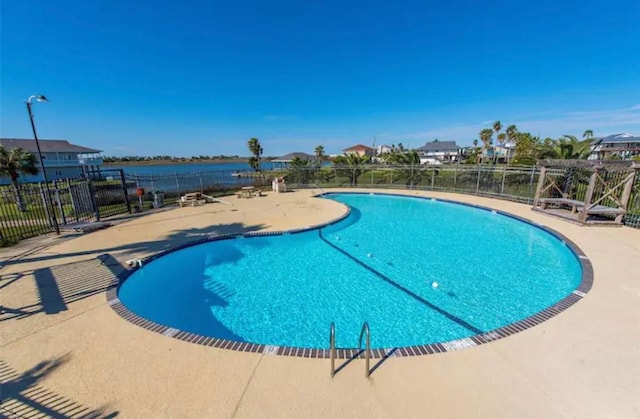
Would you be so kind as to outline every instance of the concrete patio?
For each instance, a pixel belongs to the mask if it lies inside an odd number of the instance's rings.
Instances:
[[[125,260],[143,257],[212,233],[239,233],[305,227],[338,218],[347,210],[337,202],[313,197],[310,190],[299,191],[246,199],[227,198],[233,205],[214,203],[121,217],[110,228],[84,235],[51,236],[26,241],[14,248],[0,250],[0,349],[0,378],[3,382],[1,415],[62,412],[66,416],[120,417],[207,417],[218,418],[303,417],[528,418],[640,418],[640,230],[578,226],[531,210],[530,206],[474,196],[431,192],[395,191],[409,195],[421,195],[482,205],[518,215],[556,230],[575,242],[592,261],[595,276],[593,288],[582,301],[545,323],[509,337],[477,347],[434,355],[372,360],[377,367],[369,380],[364,377],[364,360],[357,359],[347,364],[332,380],[329,375],[329,361],[225,350],[187,343],[139,328],[120,318],[107,303],[104,292],[111,279],[122,272]]]

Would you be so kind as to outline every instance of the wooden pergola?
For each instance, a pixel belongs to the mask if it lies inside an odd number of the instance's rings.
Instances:
[[[584,224],[608,224],[621,225],[624,217],[627,212],[634,183],[640,170],[640,165],[632,161],[558,160],[546,160],[538,163],[540,173],[533,204],[533,209],[572,220]]]

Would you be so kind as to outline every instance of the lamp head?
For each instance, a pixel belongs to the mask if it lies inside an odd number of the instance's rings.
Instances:
[[[48,99],[43,95],[36,95],[36,100],[39,102],[48,102]]]

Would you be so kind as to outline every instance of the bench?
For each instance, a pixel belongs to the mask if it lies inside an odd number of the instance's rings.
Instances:
[[[584,202],[565,198],[541,198],[540,200],[542,209],[547,209],[548,204],[554,204],[560,206],[566,206],[571,207],[572,213],[580,212],[584,212]],[[618,215],[627,213],[624,209],[618,208],[614,208],[601,205],[595,205],[588,208],[586,211],[588,215],[600,215],[611,214]]]
[[[554,204],[560,206],[566,206],[571,207],[571,212],[575,213],[582,210],[584,206],[584,202],[582,201],[574,200],[566,198],[541,198],[540,200],[542,209],[547,209],[548,204]]]
[[[239,198],[250,198],[254,196],[258,197],[263,196],[261,190],[253,187],[243,187],[241,190],[236,193],[236,197]]]
[[[201,193],[189,193],[182,196],[177,202],[182,207],[187,205],[195,207],[195,206],[202,205],[206,203],[206,199],[203,198]]]

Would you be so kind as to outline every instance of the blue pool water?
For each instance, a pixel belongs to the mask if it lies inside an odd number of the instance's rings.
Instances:
[[[330,198],[352,207],[351,215],[341,222],[316,230],[295,234],[234,239],[211,242],[176,251],[147,264],[131,275],[118,291],[121,302],[136,314],[161,324],[198,334],[262,344],[317,348],[328,348],[329,325],[335,321],[337,347],[355,347],[363,321],[370,322],[372,348],[385,348],[442,342],[483,333],[525,318],[561,300],[579,285],[582,273],[578,259],[568,247],[547,232],[509,217],[468,206],[416,198],[365,194],[330,194]]]

